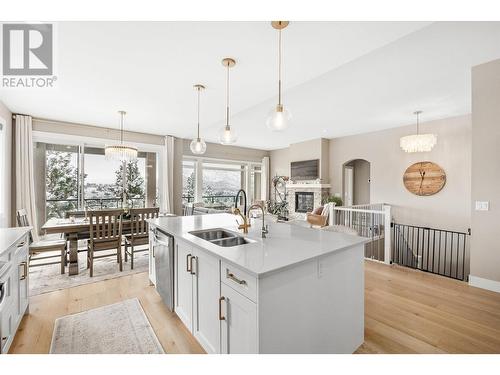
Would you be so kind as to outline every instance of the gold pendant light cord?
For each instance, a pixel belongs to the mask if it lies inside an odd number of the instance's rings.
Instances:
[[[200,92],[201,88],[199,87],[197,88],[198,94],[198,101],[197,118],[197,138],[199,141],[200,137]]]
[[[278,36],[279,41],[278,60],[279,60],[278,69],[278,75],[279,79],[278,86],[278,105],[281,105],[281,70],[282,50],[282,31],[283,30],[279,29],[279,38]]]
[[[226,129],[228,129],[230,127],[229,122],[229,99],[230,75],[229,71],[230,69],[230,65],[228,61],[227,68],[227,73],[226,92]]]

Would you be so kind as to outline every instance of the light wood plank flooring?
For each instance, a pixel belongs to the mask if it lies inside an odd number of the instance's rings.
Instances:
[[[465,283],[405,268],[365,261],[365,343],[358,349],[358,353],[500,353],[500,294],[470,287]],[[201,348],[176,316],[165,308],[154,288],[149,286],[147,274],[142,273],[49,293],[31,298],[31,312],[23,320],[19,331],[11,348],[11,353],[48,353],[55,319],[59,317],[135,297],[139,299],[166,353],[204,353]]]

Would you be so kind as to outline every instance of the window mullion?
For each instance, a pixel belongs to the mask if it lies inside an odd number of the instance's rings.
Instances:
[[[196,161],[195,170],[195,202],[203,202],[202,193],[203,195],[203,163],[201,159],[197,159]]]
[[[85,161],[84,157],[85,153],[85,146],[83,143],[78,146],[78,210],[85,210],[85,195],[84,186],[85,180],[84,182],[85,172]]]

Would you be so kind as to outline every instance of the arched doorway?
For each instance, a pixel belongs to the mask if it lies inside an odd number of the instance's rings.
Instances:
[[[343,201],[345,206],[368,204],[370,203],[370,162],[363,159],[353,159],[343,164]]]

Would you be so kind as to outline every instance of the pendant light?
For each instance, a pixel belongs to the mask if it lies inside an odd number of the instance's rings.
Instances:
[[[273,131],[282,131],[288,128],[290,122],[292,117],[290,112],[284,107],[281,101],[281,70],[282,48],[282,39],[281,35],[284,28],[288,26],[289,22],[287,21],[272,21],[271,24],[273,28],[278,30],[279,34],[279,38],[278,45],[279,43],[278,60],[278,103],[276,107],[271,110],[267,119],[266,124],[269,129]]]
[[[416,134],[407,136],[400,138],[400,146],[404,151],[408,153],[423,152],[430,152],[437,142],[437,136],[434,134],[419,134],[419,115],[423,112],[419,110],[414,112],[414,115],[416,115]]]
[[[105,147],[105,156],[107,159],[118,160],[124,162],[126,162],[137,159],[138,154],[138,150],[136,147],[124,144],[123,137],[124,139],[124,129],[123,131],[124,123],[124,117],[127,113],[124,111],[119,111],[120,119],[120,144],[117,144]]]
[[[201,91],[205,89],[205,85],[197,84],[193,86],[197,91],[197,138],[193,139],[190,145],[191,152],[194,154],[200,155],[205,153],[207,147],[205,142],[200,136],[200,95]]]
[[[229,121],[230,114],[229,107],[229,100],[230,92],[229,94],[230,80],[230,68],[234,67],[236,63],[234,59],[229,57],[222,60],[222,65],[227,68],[226,89],[226,122],[222,129],[221,128],[219,139],[220,143],[225,145],[232,144],[236,142],[237,138],[235,131],[231,127]]]

